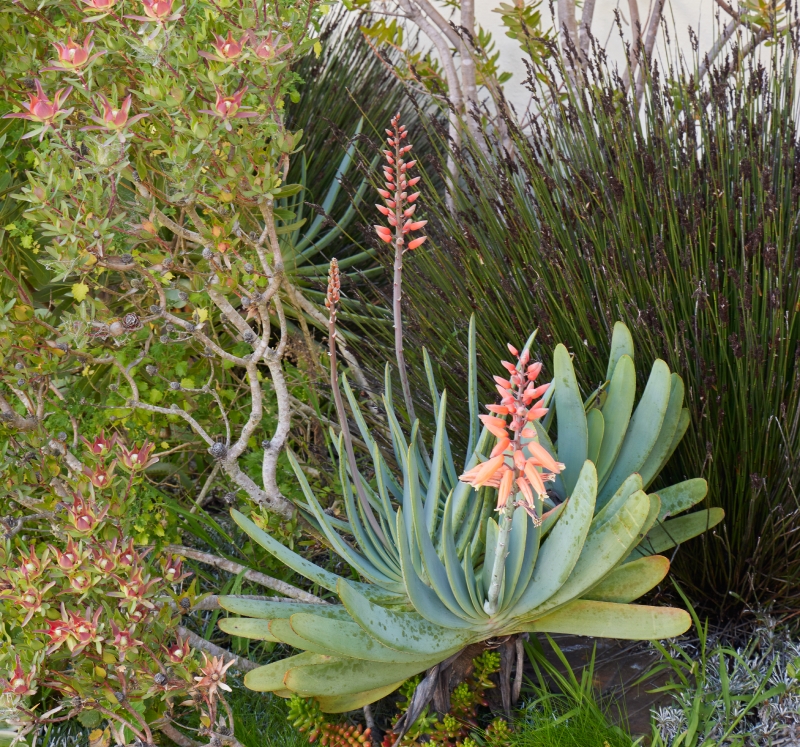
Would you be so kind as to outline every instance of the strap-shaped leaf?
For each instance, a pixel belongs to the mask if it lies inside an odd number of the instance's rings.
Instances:
[[[446,474],[445,484],[448,492],[454,487],[457,481],[457,473],[452,454],[451,447],[445,424],[443,435],[444,457],[445,472]],[[447,394],[444,392],[440,395],[437,388],[432,365],[427,349],[423,347],[423,357],[425,370],[428,381],[431,396],[437,412],[441,406],[441,399]]]
[[[418,548],[428,580],[437,598],[451,613],[464,620],[470,621],[474,616],[470,605],[463,609],[455,595],[445,566],[437,554],[430,537],[425,521],[421,499],[415,478],[416,474],[416,466],[411,462],[409,472],[409,479],[413,529],[407,538],[409,550],[413,544]],[[408,578],[405,583],[408,589]],[[422,595],[428,595],[423,590]]]
[[[592,525],[590,529],[578,560],[570,576],[557,592],[529,614],[538,617],[550,610],[557,608],[581,596],[608,575],[620,561],[625,558],[639,539],[639,530],[642,526],[650,509],[650,498],[642,491],[636,491],[613,516],[599,526]]]
[[[624,441],[614,464],[604,485],[599,489],[598,500],[599,506],[605,505],[617,489],[620,483],[631,474],[640,470],[657,442],[664,420],[669,402],[671,386],[671,375],[667,364],[659,359],[654,362],[651,373],[641,399],[630,421]]]
[[[377,444],[373,448],[373,462],[378,493],[383,505],[383,509],[380,513],[381,518],[385,520],[395,548],[397,544],[396,529],[396,514],[392,505],[389,493],[391,492],[398,501],[402,499],[402,492],[388,468]]]
[[[584,407],[570,355],[565,346],[559,343],[554,354],[554,376],[553,383],[555,390],[554,396],[556,405],[558,440],[557,446],[559,460],[566,465],[562,475],[567,495],[571,495],[578,480],[579,474],[588,455],[588,429]]]
[[[623,443],[629,426],[636,390],[636,376],[632,356],[622,355],[616,363],[607,390],[607,394],[602,410],[604,421],[603,439],[597,461],[598,483],[603,486],[613,467]]]
[[[612,498],[608,501],[604,507],[597,512],[592,522],[593,526],[599,526],[614,515],[628,500],[631,495],[643,489],[642,481],[639,473],[634,473],[627,478],[620,486]]]
[[[431,623],[416,612],[401,612],[387,609],[372,603],[347,580],[339,579],[338,594],[351,616],[367,633],[387,647],[414,654],[429,654],[433,656],[464,646],[472,638],[472,634],[465,630],[450,630]]]
[[[661,471],[672,455],[685,434],[687,430],[691,420],[688,408],[683,408],[681,411],[678,424],[670,447],[664,458],[662,463],[656,473],[657,474],[661,472]]]
[[[399,566],[399,557],[390,555],[390,549],[385,547],[368,522],[364,522],[356,504],[356,499],[353,493],[345,465],[346,459],[339,459],[339,470],[340,482],[345,501],[345,507],[353,535],[359,547],[370,562],[382,573],[388,578],[400,582],[402,578]],[[344,447],[342,435],[340,433],[340,453]],[[360,474],[357,478],[363,480]]]
[[[304,603],[277,599],[273,601],[242,598],[234,595],[218,597],[219,604],[224,609],[234,614],[260,619],[287,618],[296,613],[305,612],[332,618],[338,620],[353,621],[346,609],[341,605]]]
[[[464,555],[462,562],[462,569],[464,573],[468,591],[472,603],[477,615],[482,614],[488,618],[488,614],[484,611],[484,596],[478,582],[474,570],[471,554],[469,552]]]
[[[524,508],[520,506],[514,510],[511,530],[509,535],[508,550],[505,562],[502,597],[504,606],[508,605],[506,600],[511,599],[517,591],[520,581],[527,542],[527,531],[529,527],[530,518]],[[528,577],[523,584],[527,585]]]
[[[305,234],[304,238],[295,246],[295,252],[301,252],[306,257],[312,241],[323,227],[324,220],[323,216],[329,213],[341,188],[342,179],[349,168],[355,153],[356,145],[358,141],[356,137],[351,142],[341,161],[333,180],[330,184],[322,206],[323,213],[315,217]],[[359,121],[355,132],[356,136],[361,132],[363,121],[363,116]]]
[[[604,418],[602,413],[598,408],[593,408],[586,414],[588,431],[588,459],[597,464],[604,433]]]
[[[429,536],[433,537],[436,527],[442,490],[442,474],[445,452],[444,444],[446,435],[446,392],[444,392],[439,402],[433,455],[430,476],[424,509],[425,523]]]
[[[297,635],[310,641],[318,641],[338,656],[384,663],[403,663],[430,659],[430,655],[421,655],[402,652],[386,647],[370,636],[357,623],[337,621],[309,614],[301,613],[290,617],[289,623]]]
[[[337,588],[338,576],[319,567],[278,542],[242,514],[234,509],[230,514],[239,527],[255,541],[285,565],[310,580],[328,590],[335,592]]]
[[[273,635],[269,628],[270,620],[247,618],[221,618],[218,622],[218,626],[222,631],[231,635],[250,639],[261,640],[271,642],[277,642],[280,640]]]
[[[317,701],[321,711],[325,713],[344,713],[362,708],[367,705],[377,701],[389,695],[402,685],[405,680],[404,680],[382,687],[358,693],[342,695],[337,695],[328,697],[324,696],[318,697]]]
[[[271,692],[286,689],[284,678],[288,670],[293,666],[323,662],[327,658],[309,652],[305,652],[257,668],[247,673],[244,679],[244,683],[247,688],[259,692]]]
[[[671,373],[670,395],[666,412],[659,435],[653,448],[644,463],[639,470],[645,489],[649,486],[658,474],[668,455],[673,450],[672,446],[681,415],[684,397],[684,382],[677,373]]]
[[[609,360],[606,377],[606,381],[611,381],[618,362],[623,356],[628,356],[633,362],[634,358],[634,349],[632,337],[627,327],[621,322],[616,322],[613,329]]]
[[[661,503],[659,495],[655,493],[647,495],[650,501],[650,509],[647,517],[639,532],[639,540],[641,541],[652,529],[658,520],[659,512],[660,514]]]
[[[423,662],[412,662],[385,667],[377,666],[372,662],[356,659],[341,658],[306,666],[293,666],[287,670],[284,680],[287,688],[304,697],[312,697],[316,696],[329,697],[359,693],[365,690],[386,687],[400,680],[404,680],[438,663],[441,659],[433,658]]]
[[[659,490],[658,494],[661,500],[661,510],[659,516],[660,520],[676,515],[692,507],[704,499],[708,490],[707,480],[701,478],[693,478]]]
[[[691,618],[687,612],[676,608],[644,606],[585,600],[577,600],[521,628],[527,632],[561,633],[597,637],[637,640],[658,640],[674,637],[685,633],[691,625]]]
[[[542,521],[540,543],[545,539],[556,524],[559,518],[569,501],[564,501],[547,512]]]
[[[453,534],[452,521],[452,491],[445,504],[441,527],[442,551],[446,573],[454,595],[462,609],[476,615],[480,618],[488,617],[481,607],[476,608],[475,602],[470,594],[465,573],[459,561]]]
[[[596,499],[597,479],[594,464],[587,460],[580,472],[579,478],[571,496],[554,527],[540,548],[535,568],[528,586],[516,606],[507,614],[523,617],[542,604],[558,591],[567,580],[578,560],[591,524]]]
[[[364,417],[358,402],[352,389],[345,373],[340,376],[342,388],[348,400],[353,417],[356,422],[360,435],[370,452],[375,444],[373,437]]]
[[[454,489],[453,502],[453,520],[454,526],[459,527],[463,521],[470,492],[474,490],[470,484],[459,481]],[[474,452],[468,454],[465,472],[479,463],[478,455],[485,447],[489,437],[489,431],[485,428],[483,428],[478,439]]]
[[[484,562],[482,572],[482,585],[485,590],[490,588],[491,578],[499,533],[499,528],[497,523],[492,516],[486,520],[485,527],[486,534],[485,539],[485,547]]]
[[[392,445],[396,461],[399,465],[403,460],[403,454],[407,453],[408,444],[397,419],[393,402],[393,393],[390,366],[387,361],[385,368],[383,402],[390,428]]]
[[[660,553],[701,534],[721,522],[725,515],[723,509],[716,507],[661,522],[651,530],[631,554],[632,559],[642,555],[647,555]]]
[[[296,633],[293,629],[289,619],[276,619],[269,622],[269,629],[273,636],[278,640],[296,649],[308,651],[312,653],[327,657],[337,657],[336,652],[324,645],[324,642],[307,640]]]
[[[329,523],[328,517],[318,502],[305,477],[290,452],[288,456],[294,470],[302,491],[324,534],[337,553],[341,557],[372,583],[394,592],[401,593],[403,589],[401,581],[382,572],[367,558],[357,552],[347,545]]]
[[[513,607],[518,601],[527,588],[536,565],[540,544],[543,537],[543,524],[538,527],[534,526],[529,517],[529,523],[526,530],[525,552],[522,560],[520,572],[514,592],[510,595],[505,597],[504,604],[507,609]],[[559,512],[564,508],[565,504],[561,504],[554,513]],[[541,511],[541,506],[537,503],[536,509]]]
[[[665,578],[670,566],[669,560],[664,556],[652,555],[619,566],[588,592],[581,596],[584,599],[624,604],[632,602],[655,587]]]
[[[315,583],[330,591],[336,592],[339,576],[317,566],[278,542],[239,512],[234,509],[231,513],[232,518],[250,537],[285,565]],[[353,582],[361,593],[374,602],[392,604],[404,601],[405,595],[404,590],[399,593],[373,585]]]
[[[415,610],[423,617],[430,622],[445,628],[462,629],[468,629],[472,627],[466,614],[458,607],[448,586],[445,593],[448,597],[448,601],[455,605],[461,613],[460,615],[451,610],[438,593],[438,584],[435,590],[424,584],[415,568],[411,558],[410,538],[411,532],[400,536],[400,550],[404,581],[407,594]],[[398,517],[399,526],[403,519],[399,512]],[[446,572],[444,576],[446,582]]]
[[[456,539],[456,549],[460,559],[468,549],[476,543],[482,546],[481,528],[485,526],[486,518],[494,511],[495,499],[490,494],[490,488],[483,487],[476,490],[471,488],[471,493],[465,514],[459,526],[454,520],[454,525],[459,527]]]

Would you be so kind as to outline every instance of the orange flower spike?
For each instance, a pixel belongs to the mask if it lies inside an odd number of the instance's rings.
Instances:
[[[375,226],[376,233],[381,240],[394,244],[398,252],[403,252],[416,249],[424,243],[427,237],[421,236],[415,238],[405,235],[421,230],[428,222],[424,220],[418,221],[410,220],[417,207],[412,204],[420,194],[409,196],[406,190],[410,184],[419,182],[419,177],[409,180],[407,172],[415,166],[416,161],[404,161],[403,156],[411,149],[410,145],[401,145],[401,141],[405,139],[408,133],[399,122],[399,114],[391,119],[391,129],[386,129],[388,149],[382,151],[385,161],[382,167],[385,188],[377,191],[385,201],[385,207],[377,206],[380,213],[385,216],[389,226]]]

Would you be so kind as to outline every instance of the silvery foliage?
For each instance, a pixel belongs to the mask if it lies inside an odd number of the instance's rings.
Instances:
[[[775,619],[767,615],[760,615],[748,645],[734,647],[738,657],[726,656],[720,651],[725,642],[718,636],[709,638],[706,644],[709,651],[706,669],[703,675],[703,721],[711,727],[704,735],[706,742],[718,747],[729,745],[737,747],[795,747],[800,744],[800,639],[791,636],[787,630],[778,628]],[[652,717],[655,728],[666,746],[671,747],[678,736],[685,732],[691,719],[697,692],[693,687],[674,693],[672,704],[653,709]],[[683,650],[700,663],[701,645],[697,642],[671,641],[667,649],[677,659]],[[731,698],[741,697],[742,701],[735,700],[726,714],[724,695],[725,678]],[[759,691],[769,695],[748,708],[748,701]],[[723,738],[737,718],[738,723],[727,737]]]

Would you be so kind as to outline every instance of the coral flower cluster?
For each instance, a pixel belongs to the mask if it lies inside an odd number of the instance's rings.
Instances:
[[[542,398],[549,388],[549,383],[536,386],[536,380],[542,368],[541,362],[531,363],[528,349],[521,353],[509,343],[508,348],[517,359],[516,363],[503,361],[502,365],[508,372],[508,379],[495,375],[496,388],[501,397],[500,403],[486,406],[492,414],[479,416],[485,427],[498,439],[489,459],[462,474],[459,479],[477,488],[487,486],[498,488],[497,510],[504,510],[512,493],[522,496],[515,504],[524,507],[537,526],[543,518],[537,513],[535,497],[546,498],[545,482],[553,480],[564,469],[564,465],[556,461],[539,442],[533,422],[543,417],[549,410],[542,405]]]
[[[386,160],[383,170],[386,188],[377,190],[385,204],[376,206],[380,213],[385,216],[389,226],[374,225],[378,238],[388,243],[394,243],[396,247],[411,250],[415,249],[424,243],[427,237],[423,236],[411,239],[406,245],[407,234],[421,230],[428,222],[424,220],[414,221],[413,216],[416,209],[415,201],[419,198],[419,192],[408,194],[408,190],[412,188],[420,181],[420,177],[408,178],[409,171],[415,166],[416,161],[410,160],[406,161],[404,157],[411,151],[412,145],[407,142],[407,132],[405,126],[400,124],[398,113],[391,121],[391,129],[386,129],[388,148],[383,152]]]

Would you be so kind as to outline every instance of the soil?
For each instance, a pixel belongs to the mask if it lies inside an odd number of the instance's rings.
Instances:
[[[651,734],[650,717],[650,708],[668,704],[670,698],[669,694],[648,692],[666,682],[666,673],[648,678],[639,684],[634,685],[656,661],[656,654],[646,642],[634,642],[611,639],[600,639],[569,635],[553,635],[554,638],[579,680],[584,668],[590,664],[593,651],[595,651],[594,675],[593,679],[596,690],[609,707],[609,718],[634,736]],[[544,639],[542,643],[549,659],[563,672],[563,665]]]

